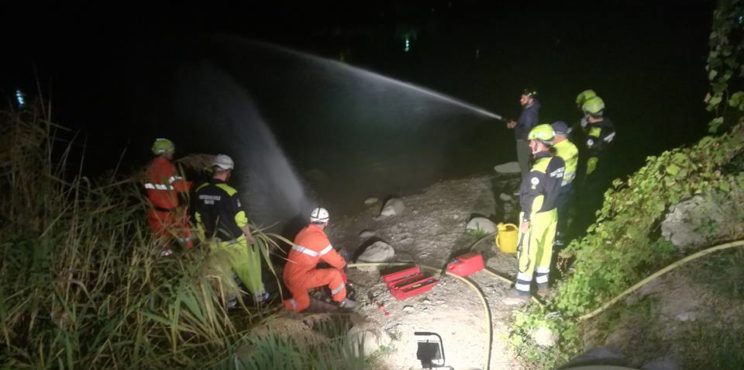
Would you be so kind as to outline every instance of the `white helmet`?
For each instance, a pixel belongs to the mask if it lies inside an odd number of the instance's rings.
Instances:
[[[313,223],[327,223],[329,220],[329,214],[327,210],[323,208],[316,208],[311,211],[310,218],[310,222]]]
[[[219,168],[223,170],[232,170],[234,167],[234,163],[232,159],[228,156],[223,154],[219,154],[214,157],[213,166]]]

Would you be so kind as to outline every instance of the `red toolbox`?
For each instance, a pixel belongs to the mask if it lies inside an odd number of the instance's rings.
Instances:
[[[396,299],[401,300],[420,294],[427,292],[435,286],[438,280],[431,276],[425,275],[418,266],[413,266],[402,270],[387,274],[382,276],[383,281],[386,283],[391,293]]]
[[[458,276],[465,277],[481,270],[484,268],[484,261],[482,256],[477,252],[471,252],[457,257],[447,265],[447,271]]]

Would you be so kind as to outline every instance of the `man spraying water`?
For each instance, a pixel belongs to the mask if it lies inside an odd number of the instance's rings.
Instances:
[[[530,169],[530,149],[528,144],[527,137],[531,129],[538,124],[540,104],[536,97],[538,92],[533,89],[524,89],[520,97],[520,104],[522,107],[522,111],[517,121],[509,121],[506,128],[514,129],[516,141],[516,149],[519,166],[523,177],[527,175]]]

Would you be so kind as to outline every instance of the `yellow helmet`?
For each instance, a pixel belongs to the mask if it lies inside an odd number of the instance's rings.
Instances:
[[[594,97],[587,100],[582,106],[582,110],[586,113],[597,116],[601,116],[603,113],[604,108],[605,110],[605,105],[603,101],[600,97]]]
[[[555,133],[551,125],[546,123],[547,124],[542,124],[538,125],[531,129],[528,135],[527,140],[538,140],[548,145],[552,145],[552,141],[555,137]]]
[[[576,103],[578,108],[581,108],[586,101],[594,97],[598,96],[595,91],[591,89],[587,89],[578,94],[576,98]]]
[[[168,152],[173,152],[175,149],[175,145],[171,140],[164,138],[157,138],[154,142],[151,149],[154,154],[159,155]]]

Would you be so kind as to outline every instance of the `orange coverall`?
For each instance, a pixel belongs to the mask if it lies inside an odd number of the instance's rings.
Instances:
[[[177,169],[171,161],[163,156],[158,156],[150,162],[145,173],[145,182],[144,186],[151,205],[147,213],[149,228],[167,247],[168,242],[174,238],[187,248],[192,248],[191,231],[188,224],[188,215],[185,208],[179,208],[178,192],[188,193],[193,183],[178,175]]]
[[[283,273],[283,280],[293,298],[284,301],[284,307],[291,311],[300,312],[310,307],[310,297],[307,290],[317,287],[326,286],[331,290],[332,299],[337,302],[343,301],[346,297],[345,275],[342,270],[346,264],[344,258],[335,251],[322,228],[314,224],[310,224],[299,232],[295,238],[293,246],[289,253],[288,260]],[[317,264],[322,261],[329,264],[334,268],[317,268]]]

